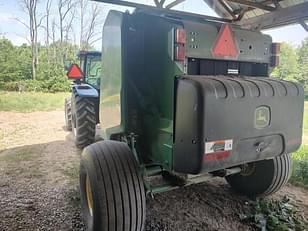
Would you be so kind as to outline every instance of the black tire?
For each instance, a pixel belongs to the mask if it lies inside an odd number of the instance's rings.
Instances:
[[[114,141],[101,141],[86,147],[82,153],[80,169],[81,208],[84,221],[88,231],[94,230],[99,231],[103,230],[114,231],[139,231],[143,230],[145,221],[145,211],[146,207],[145,192],[143,180],[139,173],[137,163],[131,151],[125,143]],[[87,182],[90,182],[90,192],[87,196]],[[88,203],[92,199],[92,205]]]
[[[290,176],[292,163],[291,159],[289,154],[286,155],[278,156],[276,158],[268,160],[264,160],[248,164],[243,172],[233,175],[227,176],[226,179],[232,188],[239,193],[251,197],[261,197],[269,195],[277,191],[286,184]]]
[[[72,101],[73,102],[72,107],[72,128],[76,146],[79,148],[83,148],[90,144],[94,143],[95,139],[95,129],[96,125],[95,108],[94,103],[91,99],[87,98],[81,97],[75,94],[73,94]]]
[[[65,118],[66,130],[71,131],[72,131],[72,119],[71,102],[71,97],[66,97],[68,98],[65,98],[64,108],[65,114]]]

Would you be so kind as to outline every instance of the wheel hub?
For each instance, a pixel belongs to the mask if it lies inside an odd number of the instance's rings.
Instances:
[[[87,203],[89,212],[92,217],[93,215],[93,202],[92,191],[89,177],[87,174],[86,179],[86,191]]]

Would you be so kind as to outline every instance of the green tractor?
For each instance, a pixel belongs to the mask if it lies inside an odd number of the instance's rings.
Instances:
[[[239,193],[252,197],[262,197],[276,192],[287,182],[291,171],[291,161],[290,154],[301,146],[304,97],[303,87],[296,83],[269,78],[270,71],[277,63],[279,46],[272,43],[271,37],[258,31],[248,30],[222,18],[209,17],[135,4],[137,8],[133,13],[126,12],[110,11],[104,24],[102,44],[102,73],[100,83],[99,101],[92,101],[93,97],[83,97],[77,94],[78,90],[73,89],[73,110],[77,114],[72,118],[74,128],[86,129],[90,125],[91,129],[79,134],[94,137],[94,126],[99,120],[94,116],[99,114],[100,127],[97,131],[104,140],[92,144],[84,148],[81,158],[80,173],[81,207],[84,220],[88,230],[131,231],[139,231],[144,229],[146,214],[146,196],[204,181],[210,177],[224,177],[233,189]],[[132,6],[125,1],[114,1],[125,5]],[[95,103],[99,103],[99,113],[95,109]],[[94,140],[88,139],[81,146]],[[74,87],[83,89],[83,84]],[[83,119],[77,115],[84,115]]]
[[[95,138],[95,132],[96,126],[99,122],[99,100],[101,72],[101,52],[95,51],[81,51],[76,55],[80,61],[79,66],[75,64],[71,65],[67,74],[69,78],[74,80],[74,84],[72,86],[72,96],[65,99],[65,121],[67,130],[73,131],[75,143],[77,147],[82,148],[94,142]]]

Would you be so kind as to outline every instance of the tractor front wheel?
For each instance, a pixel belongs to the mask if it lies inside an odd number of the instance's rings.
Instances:
[[[72,119],[71,102],[71,97],[66,97],[68,98],[65,98],[64,108],[65,114],[65,118],[66,128],[68,131],[72,131]]]
[[[242,170],[240,173],[228,176],[226,178],[227,181],[234,190],[241,194],[251,197],[261,197],[269,195],[277,191],[286,184],[289,178],[291,171],[291,159],[289,154],[278,156],[273,159],[259,161],[247,164],[242,166]]]
[[[87,98],[81,97],[75,94],[73,94],[72,101],[72,126],[73,134],[75,139],[75,143],[78,148],[83,148],[88,145],[94,143],[95,139],[95,129],[96,125],[95,108],[94,103],[91,99]]]
[[[83,217],[87,230],[130,231],[139,231],[143,230],[145,219],[145,207],[146,203],[145,196],[145,191],[142,178],[138,170],[137,163],[131,151],[125,143],[114,141],[101,141],[88,146],[84,149],[81,157],[80,174],[81,208]]]

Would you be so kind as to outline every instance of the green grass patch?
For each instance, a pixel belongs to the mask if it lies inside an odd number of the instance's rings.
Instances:
[[[65,97],[69,96],[69,93],[52,93],[30,92],[24,92],[20,93],[16,92],[12,92],[0,91],[0,111],[11,111],[24,112],[43,111],[47,111],[59,109],[63,108],[64,102]]]
[[[303,126],[303,131],[304,135],[308,136],[308,102],[306,101],[304,105],[304,111]]]
[[[292,167],[292,174],[290,180],[290,182],[296,185],[302,186],[306,188],[308,188],[308,145],[302,145],[300,149],[292,155],[293,162]]]

